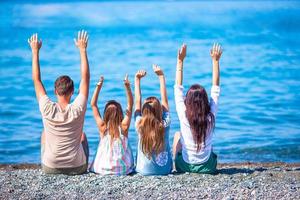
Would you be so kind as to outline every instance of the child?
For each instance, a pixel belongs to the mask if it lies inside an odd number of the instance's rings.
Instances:
[[[141,100],[140,79],[146,75],[145,71],[141,70],[136,73],[135,80],[135,127],[138,134],[138,142],[136,166],[136,171],[144,175],[165,175],[170,173],[172,168],[172,161],[169,143],[169,128],[170,124],[169,109],[164,75],[162,71],[158,65],[153,65],[153,69],[159,78],[160,82],[160,88],[162,105],[156,97],[148,97],[141,108]]]
[[[217,157],[212,148],[212,137],[215,124],[215,119],[217,111],[218,100],[220,92],[219,81],[219,62],[222,52],[221,46],[215,43],[210,53],[213,63],[213,75],[210,102],[204,88],[198,84],[192,85],[184,97],[182,84],[183,74],[183,61],[186,55],[186,45],[182,45],[182,46],[178,53],[176,76],[176,83],[174,87],[175,101],[177,113],[180,121],[180,128],[181,132],[177,132],[174,137],[173,150],[173,156],[175,159],[175,165],[177,172],[209,173],[216,173]]]
[[[96,155],[94,160],[91,166],[90,171],[104,175],[108,174],[117,175],[124,175],[129,174],[133,172],[134,166],[133,157],[131,149],[128,142],[128,132],[130,125],[131,117],[132,113],[133,99],[129,81],[128,80],[128,76],[126,75],[124,83],[126,89],[127,101],[127,108],[125,117],[123,117],[123,113],[121,105],[117,102],[113,100],[108,101],[105,107],[103,120],[101,117],[97,105],[97,101],[99,93],[102,87],[103,81],[103,77],[101,77],[99,82],[97,83],[91,102],[94,117],[96,121],[99,131],[101,140],[100,141]]]

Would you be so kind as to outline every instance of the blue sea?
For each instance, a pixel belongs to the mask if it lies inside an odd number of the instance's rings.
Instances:
[[[77,93],[80,79],[80,65],[79,54],[72,41],[78,30],[85,29],[90,33],[88,51],[91,73],[91,81],[90,98],[100,74],[105,76],[105,82],[99,100],[99,106],[102,114],[105,102],[110,99],[120,101],[125,109],[126,103],[125,92],[123,86],[123,78],[127,72],[133,85],[134,73],[139,69],[147,69],[148,75],[142,82],[142,90],[143,98],[152,95],[159,96],[159,81],[151,70],[151,64],[156,63],[162,67],[165,73],[172,120],[170,136],[170,145],[175,131],[179,131],[179,122],[175,109],[173,91],[177,49],[184,41],[188,46],[188,54],[185,62],[184,85],[187,89],[193,83],[203,84],[209,92],[211,85],[212,67],[209,50],[213,42],[220,42],[225,50],[220,61],[221,77],[221,94],[214,138],[214,149],[221,163],[250,161],[254,162],[300,162],[300,7],[300,2],[296,1],[139,1],[75,1],[37,1],[1,1],[0,8],[0,163],[40,163],[40,138],[43,127],[31,78],[31,52],[26,40],[33,33],[37,32],[43,41],[40,57],[42,79],[49,96],[55,101],[54,82],[57,77],[64,74],[70,75],[76,84]],[[84,126],[90,145],[91,161],[97,148],[99,137],[89,104]],[[131,146],[136,152],[137,138],[132,121],[129,136]]]

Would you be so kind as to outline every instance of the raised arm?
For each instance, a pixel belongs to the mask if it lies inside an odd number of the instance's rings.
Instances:
[[[177,59],[176,80],[176,84],[178,85],[182,85],[183,79],[183,62],[186,55],[186,51],[187,47],[184,43],[178,51]]]
[[[96,85],[96,87],[93,94],[91,101],[91,105],[93,112],[94,117],[100,134],[101,139],[104,135],[105,129],[105,124],[101,117],[101,115],[98,108],[97,104],[99,93],[102,87],[104,79],[103,76],[101,76],[99,81]]]
[[[162,106],[164,111],[169,111],[169,107],[168,102],[166,86],[165,81],[165,77],[163,72],[159,66],[157,65],[153,65],[153,69],[154,71],[157,75],[159,77],[160,85],[161,100]]]
[[[125,136],[128,136],[128,132],[130,125],[132,113],[133,101],[133,97],[131,89],[129,80],[128,79],[128,75],[126,74],[124,81],[125,88],[126,92],[127,100],[127,106],[125,116],[122,122],[122,129]]]
[[[135,112],[140,112],[141,110],[141,93],[140,84],[141,78],[145,76],[146,75],[146,71],[144,70],[140,70],[136,73],[135,78]]]
[[[39,55],[39,51],[42,45],[42,41],[40,40],[38,40],[38,36],[37,33],[33,35],[28,39],[28,42],[31,48],[32,52],[32,77],[34,84],[37,99],[39,102],[40,97],[41,97],[46,94],[46,92],[42,83],[41,78],[40,72]]]
[[[79,92],[87,98],[85,99],[88,99],[89,87],[90,76],[89,65],[87,55],[87,51],[88,37],[87,32],[82,30],[78,32],[78,36],[77,39],[74,39],[75,44],[78,48],[80,53],[81,65],[81,80],[80,85]]]
[[[212,85],[220,86],[219,85],[220,80],[219,65],[219,60],[221,56],[223,51],[221,47],[218,43],[214,43],[214,44],[210,52],[211,58],[212,56],[213,70]]]

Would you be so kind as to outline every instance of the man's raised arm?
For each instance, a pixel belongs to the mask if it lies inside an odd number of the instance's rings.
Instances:
[[[75,44],[78,48],[80,53],[81,65],[81,80],[80,85],[79,92],[87,98],[85,99],[88,99],[89,87],[90,76],[89,65],[87,56],[87,52],[88,36],[86,31],[83,30],[78,32],[78,36],[77,39],[74,39]]]
[[[42,41],[40,40],[38,40],[38,35],[36,34],[38,33],[34,34],[28,39],[28,42],[31,48],[32,52],[32,77],[34,84],[37,99],[39,102],[40,97],[41,97],[46,94],[46,92],[42,83],[41,78],[40,72],[39,57],[39,51],[42,45]]]

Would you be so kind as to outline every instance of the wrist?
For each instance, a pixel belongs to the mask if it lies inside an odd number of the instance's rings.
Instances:
[[[177,59],[177,63],[183,63],[184,60],[182,59]]]
[[[164,79],[164,74],[160,75],[158,75],[159,79]]]
[[[212,61],[214,63],[218,63],[219,61],[219,59],[213,58]]]
[[[124,84],[124,85],[126,89],[130,89],[130,84]]]
[[[98,86],[102,86],[103,82],[104,81],[100,81],[96,83],[97,88]]]
[[[32,50],[32,54],[35,55],[39,55],[39,50]]]
[[[87,50],[86,52],[86,48],[82,49],[79,49],[80,54],[86,54]]]

